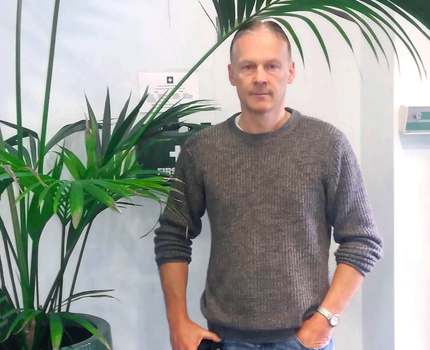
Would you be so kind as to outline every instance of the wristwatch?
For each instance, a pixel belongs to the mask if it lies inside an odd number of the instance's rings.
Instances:
[[[325,308],[320,306],[319,308],[318,306],[317,312],[324,316],[327,320],[330,326],[333,327],[337,326],[339,322],[339,318],[340,316],[339,314],[335,314],[331,312]]]

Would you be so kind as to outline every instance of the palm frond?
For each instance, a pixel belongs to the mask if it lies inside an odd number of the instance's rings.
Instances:
[[[218,41],[222,41],[248,22],[254,19],[273,19],[279,22],[291,36],[299,51],[301,58],[304,64],[303,48],[291,25],[287,19],[293,17],[300,19],[310,27],[321,47],[329,69],[331,69],[331,63],[325,43],[326,41],[319,32],[315,24],[307,14],[313,14],[326,19],[340,33],[341,37],[352,50],[352,45],[346,30],[342,26],[338,19],[343,18],[354,22],[359,28],[365,40],[371,49],[373,54],[378,61],[381,52],[388,64],[386,49],[382,43],[382,38],[373,30],[372,25],[376,25],[383,30],[384,34],[388,36],[390,45],[394,48],[397,59],[397,52],[392,37],[398,37],[405,46],[414,60],[420,75],[427,75],[426,67],[417,49],[402,26],[394,16],[395,13],[401,16],[430,40],[430,34],[426,30],[430,29],[430,2],[415,0],[327,0],[323,1],[307,0],[275,0],[271,1],[263,0],[234,0],[230,1],[213,0],[213,4],[217,14],[216,25]]]

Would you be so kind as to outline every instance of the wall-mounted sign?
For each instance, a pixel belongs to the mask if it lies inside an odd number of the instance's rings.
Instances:
[[[167,90],[173,89],[185,74],[184,72],[163,72],[153,73],[139,72],[139,84],[140,94],[142,95],[147,87],[149,87],[149,95],[140,112],[148,112]],[[193,100],[199,99],[199,89],[197,76],[195,74],[190,77],[187,80],[170,99],[163,109],[163,111],[179,101],[183,103],[189,102]]]

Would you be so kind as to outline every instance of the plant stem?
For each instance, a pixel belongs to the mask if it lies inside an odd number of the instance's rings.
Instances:
[[[55,289],[55,291],[51,299],[50,304],[47,310],[48,310],[48,313],[52,313],[50,312],[54,311],[56,305],[55,303],[57,299],[59,293],[60,287],[58,283],[57,282]]]
[[[12,255],[16,264],[18,265],[18,261],[17,256],[12,243],[9,237],[9,233],[7,231],[3,221],[0,216],[0,231],[5,242],[5,247],[7,243],[12,253]]]
[[[31,255],[30,276],[30,291],[32,295],[32,300],[34,303],[34,293],[37,282],[38,262],[39,245],[39,241],[38,239],[33,241]]]
[[[39,151],[38,163],[39,174],[43,173],[43,169],[45,153],[48,116],[50,95],[52,79],[53,64],[55,51],[56,36],[59,10],[60,0],[56,0],[55,2],[53,18],[51,33],[50,46],[48,65],[46,84],[43,111],[42,125],[41,134],[41,138],[39,144]]]
[[[3,266],[1,258],[1,254],[0,256],[0,277],[1,287],[2,291],[4,288],[4,290],[6,289],[5,278],[4,280]]]
[[[66,227],[63,223],[62,225],[62,229],[61,248],[61,268],[63,268],[64,260],[65,241],[66,231]],[[63,281],[63,276],[62,276],[59,283],[59,289],[58,308],[58,312],[61,312],[62,301]]]
[[[71,288],[70,290],[69,299],[67,303],[66,311],[67,313],[70,309],[73,294],[77,278],[81,263],[86,244],[93,221],[90,221],[90,222],[87,227],[87,229],[85,233],[84,238],[79,255],[79,256],[73,279]]]
[[[49,306],[49,303],[52,302],[52,298],[58,287],[58,283],[65,270],[67,266],[67,264],[73,251],[73,248],[66,253],[64,260],[64,264],[63,266],[58,272],[52,286],[51,287],[50,291],[49,291],[42,309],[42,310],[45,314]]]
[[[15,55],[15,70],[16,92],[16,109],[17,131],[17,135],[18,157],[23,160],[23,140],[22,117],[22,110],[21,87],[21,29],[22,7],[22,0],[17,0],[16,26],[16,30]],[[21,228],[25,227],[24,223],[25,221],[25,200],[20,200],[20,210]],[[22,241],[21,240],[23,253],[27,256],[27,239],[24,239],[24,235],[21,235]]]
[[[36,309],[39,309],[40,305],[40,297],[39,292],[40,294],[39,287],[39,280],[38,276],[39,276],[38,272],[36,272],[36,307],[37,305]]]
[[[8,232],[7,232],[4,224],[2,219],[0,217],[0,228],[2,235],[3,243],[6,256],[7,264],[13,292],[14,293],[15,303],[16,308],[19,308],[19,300],[17,291],[14,278],[12,267],[12,263],[10,257],[8,242],[6,237],[8,237]],[[13,247],[11,247],[11,248],[13,252]]]
[[[58,284],[63,275],[65,270],[67,267],[68,262],[71,256],[78,241],[77,239],[73,244],[73,246],[68,250],[66,252],[63,265],[58,272],[52,285],[49,291],[42,309],[45,314],[47,312],[50,302],[54,304],[55,298],[53,298],[54,292],[56,296],[57,294]],[[72,231],[73,227],[71,223],[69,225],[69,231],[68,235],[70,235],[70,231]],[[74,234],[78,234],[78,232],[74,232]]]
[[[21,90],[21,29],[22,7],[22,0],[18,0],[17,3],[16,26],[15,59],[15,70],[16,92],[16,109],[17,131],[17,135],[18,155],[20,159],[22,159],[23,149],[23,141],[22,118],[22,113]]]
[[[28,306],[28,288],[29,290],[28,261],[26,253],[25,255],[25,250],[23,246],[22,234],[19,221],[18,216],[17,210],[15,202],[15,196],[13,188],[13,184],[11,184],[7,190],[10,212],[11,212],[12,224],[15,237],[15,241],[17,258],[17,264],[19,271],[20,275],[20,279],[21,289],[24,307]]]

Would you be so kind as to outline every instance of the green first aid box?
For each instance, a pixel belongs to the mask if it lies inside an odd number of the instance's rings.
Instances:
[[[186,123],[178,123],[170,125],[170,126],[156,135],[141,142],[137,145],[136,152],[137,162],[145,169],[150,169],[157,170],[159,174],[173,176],[176,163],[182,146],[186,139],[196,132],[211,125],[211,123],[202,123],[198,124]]]

